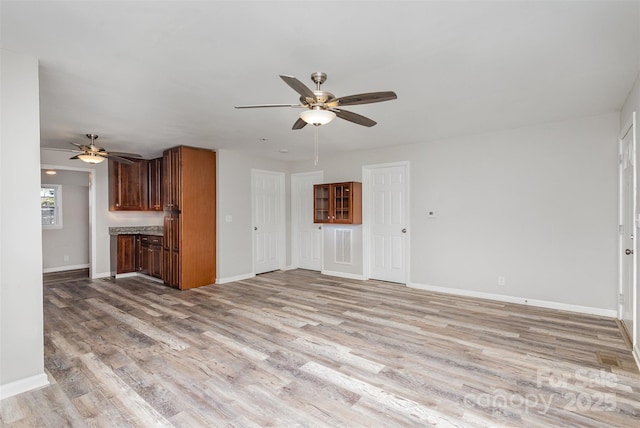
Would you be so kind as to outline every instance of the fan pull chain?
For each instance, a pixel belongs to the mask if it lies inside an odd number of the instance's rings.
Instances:
[[[318,153],[318,131],[319,127],[320,126],[316,125],[314,131],[314,165],[317,165],[319,156]]]

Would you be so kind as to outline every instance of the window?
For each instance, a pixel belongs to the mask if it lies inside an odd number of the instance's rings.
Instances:
[[[41,202],[41,209],[42,229],[55,229],[62,228],[62,192],[61,185],[42,185],[40,194]]]

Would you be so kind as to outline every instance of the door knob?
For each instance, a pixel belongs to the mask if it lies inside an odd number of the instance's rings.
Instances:
[[[634,253],[633,250],[629,249],[626,249],[625,252],[626,255],[630,255]]]
[[[254,227],[254,231],[257,231],[259,229],[256,227]]]
[[[406,233],[407,231],[406,227],[405,229],[404,227],[401,231],[402,233]]]

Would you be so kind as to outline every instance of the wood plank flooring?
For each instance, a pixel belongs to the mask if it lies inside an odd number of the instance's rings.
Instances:
[[[139,278],[93,280],[78,279],[45,284],[45,363],[51,386],[0,401],[0,425],[7,427],[139,427],[162,426],[190,427],[323,426],[331,427],[420,426],[466,427],[485,426],[540,426],[623,427],[640,426],[640,374],[615,320],[427,292],[383,282],[346,280],[303,270],[268,273],[249,280],[179,291]]]

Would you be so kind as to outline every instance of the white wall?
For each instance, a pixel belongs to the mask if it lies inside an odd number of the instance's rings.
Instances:
[[[362,180],[362,165],[410,160],[410,233],[411,239],[410,282],[417,286],[443,287],[454,292],[464,291],[536,300],[608,312],[616,309],[617,279],[617,136],[619,129],[619,114],[606,115],[499,132],[389,148],[340,154],[334,157],[323,155],[317,168],[305,161],[295,164],[293,173],[323,168],[325,182]],[[506,277],[506,286],[497,286],[497,276]],[[429,210],[437,211],[437,219],[426,219]]]
[[[61,170],[57,170],[55,175],[49,175],[41,172],[41,184],[61,184],[62,206],[62,228],[48,229],[42,229],[43,257],[43,272],[53,272],[89,266],[89,176],[88,172]]]
[[[39,142],[39,103],[38,64],[36,59],[0,49],[0,117],[2,125],[0,133],[0,399],[47,384],[48,380],[44,371],[42,270],[41,243]]]
[[[218,150],[217,155],[217,199],[218,203],[217,254],[217,274],[218,282],[224,282],[232,278],[248,277],[254,273],[252,247],[253,231],[251,191],[251,169],[257,169],[285,173],[286,193],[285,197],[287,218],[286,223],[286,265],[291,264],[290,244],[290,192],[289,163],[249,156],[244,153],[230,150]],[[226,222],[225,218],[230,214],[232,222]]]
[[[626,100],[622,108],[620,116],[620,126],[621,128],[627,124],[631,120],[633,111],[640,113],[640,72],[633,86],[630,91]]]

